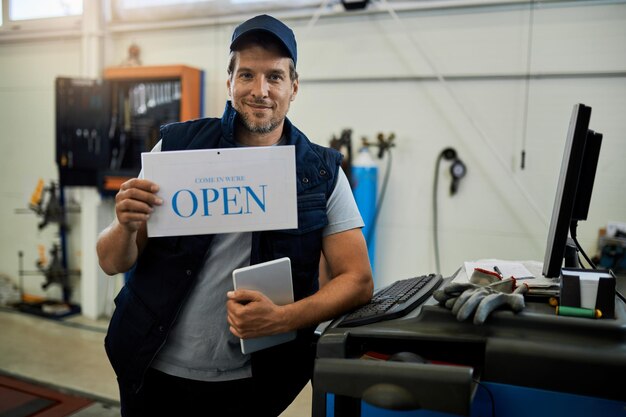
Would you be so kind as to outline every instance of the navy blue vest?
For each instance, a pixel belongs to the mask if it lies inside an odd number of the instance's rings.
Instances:
[[[105,340],[107,354],[118,377],[123,406],[139,390],[144,373],[162,345],[202,265],[206,251],[210,249],[212,235],[150,238],[126,284],[115,299],[116,306]],[[318,291],[318,270],[322,241],[322,232],[327,223],[326,203],[334,188],[342,156],[336,151],[311,143],[302,132],[285,119],[284,134],[287,145],[295,145],[298,206],[298,229],[288,230],[254,232],[252,239],[251,265],[287,256],[291,259],[294,295],[297,301]],[[236,112],[228,102],[222,118],[207,118],[161,126],[162,151],[189,149],[226,148],[236,146],[233,135]],[[282,346],[275,349],[271,348],[252,355],[253,377],[264,368],[271,372],[268,362],[286,359],[286,355],[298,355],[304,343],[310,343],[312,329],[302,329],[292,347]]]

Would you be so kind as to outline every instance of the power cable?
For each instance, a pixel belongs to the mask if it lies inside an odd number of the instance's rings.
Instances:
[[[522,138],[522,146],[520,166],[522,170],[525,168],[526,146],[527,137],[528,117],[530,87],[531,65],[533,41],[534,0],[530,1],[529,20],[528,38],[527,45],[526,69],[525,86],[525,103],[523,115]]]
[[[571,238],[574,242],[577,248],[578,252],[582,254],[584,258],[587,262],[591,269],[597,269],[596,265],[595,265],[587,255],[586,253],[580,244],[577,239],[577,230],[578,222],[574,219],[570,224],[570,234]],[[582,263],[579,262],[579,263],[582,267]]]
[[[438,216],[437,197],[439,170],[441,160],[443,157],[443,153],[442,151],[436,161],[434,176],[432,201],[433,203],[433,235],[434,247],[435,263],[436,273],[440,273],[441,268],[440,267],[439,249],[438,232]]]
[[[317,22],[322,13],[322,12],[327,6],[330,0],[323,0],[320,5],[312,16],[307,25],[307,32],[309,32]]]
[[[438,236],[438,207],[437,203],[438,199],[438,182],[440,163],[442,159],[445,159],[453,162],[450,168],[450,172],[452,176],[452,182],[450,188],[450,195],[453,195],[457,192],[459,180],[466,174],[466,168],[462,161],[458,157],[456,150],[454,148],[448,147],[441,151],[436,161],[433,185],[433,193],[432,197],[433,205],[433,235],[436,272],[440,273],[439,245]]]
[[[473,379],[473,380],[479,387],[483,388],[488,395],[490,399],[491,411],[491,417],[496,417],[495,402],[494,396],[490,389],[484,384],[482,383],[477,379]]]

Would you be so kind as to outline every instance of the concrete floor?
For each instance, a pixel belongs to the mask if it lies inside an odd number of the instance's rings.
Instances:
[[[119,399],[115,375],[106,357],[103,344],[107,321],[94,321],[78,315],[60,321],[43,318],[2,307],[0,311],[0,372],[24,379],[27,381],[57,388],[67,392],[79,394],[97,400],[93,405],[74,414],[73,417],[110,417],[119,416]],[[279,417],[305,417],[311,415],[311,387],[309,383],[287,410]]]

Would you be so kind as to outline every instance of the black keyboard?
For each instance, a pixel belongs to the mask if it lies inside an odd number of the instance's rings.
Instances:
[[[442,276],[439,274],[430,274],[397,281],[387,286],[376,291],[371,301],[339,319],[336,327],[353,327],[404,316],[427,300],[432,294],[434,290],[438,288],[442,281]]]

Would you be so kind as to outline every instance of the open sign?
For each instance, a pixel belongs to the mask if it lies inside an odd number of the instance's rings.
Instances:
[[[164,200],[163,206],[155,206],[147,225],[149,237],[222,233],[297,228],[297,209],[295,159],[295,146],[276,146],[223,149],[142,153],[142,166],[144,177],[160,185],[158,195]]]

